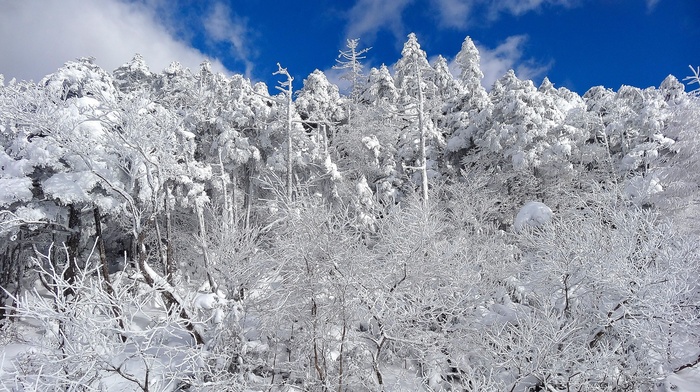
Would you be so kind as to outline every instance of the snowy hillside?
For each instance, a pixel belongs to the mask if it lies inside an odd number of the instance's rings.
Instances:
[[[340,58],[352,86],[346,96],[318,70],[299,83],[280,65],[278,90],[242,77],[213,73],[207,62],[194,72],[176,63],[159,72],[151,71],[140,55],[110,73],[86,58],[69,62],[37,83],[11,81],[0,83],[0,388],[9,391],[568,391],[700,391],[700,192],[700,97],[671,75],[656,88],[593,88],[581,96],[546,79],[539,87],[509,71],[488,90],[482,88],[478,49],[467,36],[457,57],[455,77],[442,57],[430,63],[415,34],[410,34],[396,63],[361,72],[362,47],[354,40]]]

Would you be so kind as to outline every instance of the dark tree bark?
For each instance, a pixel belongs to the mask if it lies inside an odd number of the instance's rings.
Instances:
[[[108,262],[103,237],[101,222],[100,208],[94,205],[93,212],[95,223],[96,238],[100,261],[100,269],[103,281],[103,288],[109,296],[111,303],[111,309],[113,314],[117,320],[120,330],[124,331],[125,327],[122,317],[121,310],[115,300],[115,292],[110,279]],[[127,340],[125,335],[120,334],[120,338],[124,343]]]
[[[66,243],[68,260],[66,260],[67,266],[62,276],[69,285],[64,291],[64,295],[75,295],[74,291],[71,286],[74,284],[77,271],[77,260],[79,256],[79,251],[81,235],[81,225],[80,210],[73,204],[69,204],[69,225],[70,232]]]
[[[166,188],[164,206],[166,233],[165,232],[166,238],[165,243],[166,247],[165,264],[166,280],[170,285],[174,285],[174,277],[177,271],[177,266],[174,257],[172,243],[172,212],[170,206],[171,189],[166,184],[165,190]]]
[[[175,290],[172,286],[166,287],[160,282],[157,284],[156,279],[162,279],[167,283],[163,278],[157,275],[147,264],[146,248],[144,243],[145,235],[143,232],[138,235],[137,241],[138,251],[138,263],[139,269],[145,281],[149,286],[154,288],[158,286],[158,288],[168,309],[179,309],[179,316],[184,322],[185,327],[192,335],[198,345],[204,344],[204,340],[200,333],[196,330],[189,314],[182,303],[177,299],[175,295],[171,290]]]

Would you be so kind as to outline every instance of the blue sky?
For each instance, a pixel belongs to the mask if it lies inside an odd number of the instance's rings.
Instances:
[[[545,75],[557,86],[566,86],[582,94],[591,86],[602,85],[615,89],[624,84],[640,87],[657,86],[670,73],[682,78],[691,73],[687,65],[700,66],[700,0],[318,0],[314,1],[210,0],[0,0],[0,71],[7,78],[38,80],[72,58],[94,55],[98,64],[110,71],[128,60],[137,52],[142,54],[153,71],[160,71],[174,59],[195,70],[203,58],[210,58],[216,71],[244,74],[256,81],[263,80],[272,88],[276,79],[272,74],[278,61],[296,77],[296,86],[316,68],[327,71],[333,81],[339,76],[331,68],[346,38],[359,38],[361,47],[372,46],[365,63],[369,66],[390,65],[397,61],[408,33],[415,31],[424,50],[433,58],[440,54],[451,61],[468,34],[479,46],[487,86],[512,67],[521,78],[532,78],[537,85]]]

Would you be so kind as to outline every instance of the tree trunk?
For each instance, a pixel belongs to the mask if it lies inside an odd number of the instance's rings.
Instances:
[[[421,178],[422,196],[424,205],[427,204],[428,198],[428,186],[427,167],[426,144],[426,136],[424,112],[424,99],[423,88],[421,84],[421,73],[417,63],[415,66],[416,77],[418,85],[418,114],[420,138],[420,157],[421,163],[420,167],[421,173]]]
[[[95,226],[96,238],[97,244],[100,260],[100,271],[105,284],[105,289],[110,295],[114,294],[111,284],[110,280],[109,269],[104,242],[102,229],[101,224],[101,216],[100,211],[98,206],[94,206],[93,211]]]
[[[250,164],[246,164],[245,169],[245,176],[246,180],[247,190],[245,194],[245,208],[244,229],[247,231],[250,227],[250,217],[252,208],[254,188],[252,179],[253,173],[253,169]]]
[[[227,176],[223,163],[221,149],[219,149],[218,152],[219,165],[221,173],[222,192],[223,206],[224,215],[223,220],[224,229],[223,232],[228,232],[229,228],[232,227],[233,221],[233,213],[228,195]],[[235,183],[234,188],[235,190]]]
[[[67,252],[66,259],[67,266],[64,271],[63,278],[69,285],[64,291],[64,296],[75,294],[72,286],[75,281],[77,270],[77,259],[79,255],[79,251],[81,230],[80,210],[73,204],[69,204],[69,227],[71,231],[66,242]]]
[[[184,320],[185,327],[192,335],[195,339],[196,344],[200,345],[204,343],[204,339],[191,322],[191,318],[184,305],[174,292],[174,287],[170,285],[149,266],[146,260],[146,255],[145,246],[143,243],[143,235],[139,235],[139,254],[138,261],[139,269],[146,283],[153,288],[158,288],[168,309],[179,308],[179,317]]]
[[[230,204],[232,209],[232,214],[233,214],[231,223],[231,227],[234,227],[234,225],[238,225],[239,221],[239,212],[237,206],[236,200],[237,180],[237,176],[234,171],[232,178],[232,187]]]
[[[0,256],[0,287],[7,287],[9,290],[9,285],[12,281],[11,275],[13,271],[14,249],[17,245],[11,246],[9,242],[2,256]],[[9,298],[5,291],[5,290],[0,289],[0,321],[5,318],[6,311],[5,306],[6,302]],[[16,284],[20,285],[19,276],[16,280]]]
[[[292,169],[293,171],[292,159],[293,155],[292,138],[292,86],[290,80],[289,84],[289,88],[287,96],[288,100],[287,107],[287,185],[287,195],[288,201],[292,201],[293,180],[293,176]]]
[[[98,205],[93,207],[93,212],[95,223],[96,238],[98,250],[100,258],[100,269],[103,281],[103,288],[110,298],[112,312],[118,323],[120,331],[124,331],[125,327],[122,318],[121,310],[116,302],[114,289],[111,283],[108,264],[101,225],[101,216]],[[120,338],[122,342],[126,342],[126,336],[120,333]]]
[[[165,189],[166,190],[165,195],[164,206],[166,229],[166,256],[165,262],[166,280],[169,284],[174,285],[174,279],[177,269],[177,267],[174,259],[172,241],[172,212],[170,207],[171,191],[170,186],[166,186]]]
[[[208,244],[206,236],[206,230],[204,220],[203,211],[201,207],[198,205],[196,206],[199,224],[200,238],[200,245],[203,253],[204,265],[211,292],[216,293],[218,288],[215,282],[211,273],[211,265],[208,252]]]
[[[158,214],[154,214],[153,218],[153,222],[156,234],[156,248],[158,256],[159,261],[163,266],[167,266],[167,262],[165,253],[163,250],[163,245],[162,241],[163,239],[160,227],[159,218]]]

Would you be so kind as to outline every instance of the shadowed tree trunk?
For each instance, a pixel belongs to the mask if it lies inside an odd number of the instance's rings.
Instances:
[[[69,285],[64,291],[64,295],[73,295],[74,291],[71,287],[74,282],[77,271],[77,259],[79,255],[79,251],[81,232],[81,227],[80,210],[73,204],[69,204],[69,226],[70,232],[67,240],[65,244],[68,250],[66,256],[69,260],[66,260],[67,266],[62,276]]]
[[[105,291],[109,296],[111,303],[111,309],[113,314],[117,320],[120,329],[122,332],[125,328],[122,318],[121,310],[115,300],[115,292],[111,282],[109,271],[108,261],[106,255],[101,222],[101,214],[98,206],[94,206],[93,212],[95,223],[96,240],[100,259],[100,269],[103,281],[103,287]],[[122,334],[119,335],[122,342],[126,342],[127,338]]]
[[[174,259],[172,241],[172,213],[170,204],[171,194],[171,188],[166,185],[165,190],[164,213],[165,211],[166,239],[165,243],[166,247],[165,260],[165,265],[166,279],[169,284],[174,285],[174,277],[177,271],[177,267]]]

